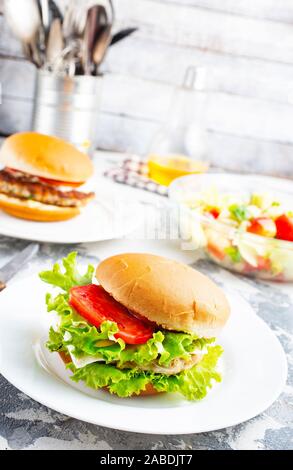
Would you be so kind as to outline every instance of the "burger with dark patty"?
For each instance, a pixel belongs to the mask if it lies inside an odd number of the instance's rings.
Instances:
[[[91,265],[82,276],[76,266],[76,253],[71,253],[63,261],[63,268],[56,263],[52,270],[40,273],[40,277],[43,281],[59,288],[57,295],[46,294],[47,311],[58,312],[58,327],[51,327],[47,346],[51,352],[58,352],[71,371],[72,381],[84,381],[87,386],[97,389],[106,389],[111,393],[124,397],[165,392],[180,393],[189,400],[203,399],[214,382],[222,380],[217,368],[218,360],[223,351],[215,342],[215,337],[228,320],[230,312],[228,301],[221,289],[205,276],[188,266],[159,256],[133,253],[113,256],[101,262],[95,271]]]
[[[56,221],[69,219],[79,214],[82,208],[94,197],[94,193],[84,193],[75,188],[84,184],[93,173],[93,164],[87,155],[79,151],[70,144],[60,139],[32,132],[15,134],[5,140],[0,152],[0,162],[4,167],[0,172],[0,208],[16,217],[38,221]]]

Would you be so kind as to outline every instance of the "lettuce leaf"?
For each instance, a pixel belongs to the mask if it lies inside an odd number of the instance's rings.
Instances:
[[[225,253],[229,256],[233,263],[237,263],[241,262],[242,258],[239,249],[235,246],[229,246],[224,249]]]
[[[221,346],[208,346],[208,352],[201,362],[190,369],[182,372],[176,375],[166,375],[149,372],[140,371],[139,369],[130,369],[122,370],[112,365],[97,363],[90,364],[80,369],[76,369],[72,363],[69,366],[73,373],[72,380],[76,382],[85,381],[86,385],[97,390],[104,387],[108,387],[109,391],[116,394],[120,397],[128,397],[135,394],[138,394],[146,388],[147,384],[152,384],[158,392],[180,393],[189,400],[199,400],[205,397],[208,391],[212,386],[214,381],[221,382],[221,377],[215,368],[222,351]]]
[[[241,222],[245,220],[249,219],[249,215],[247,207],[244,205],[232,204],[229,208],[231,218],[238,222]]]
[[[64,270],[63,271],[58,263],[55,263],[52,270],[48,271],[44,271],[39,274],[40,279],[47,283],[60,288],[64,291],[68,292],[72,287],[77,286],[81,286],[91,284],[94,272],[94,267],[90,264],[85,274],[81,275],[78,270],[76,260],[77,252],[72,252],[65,258],[63,258],[62,262]]]

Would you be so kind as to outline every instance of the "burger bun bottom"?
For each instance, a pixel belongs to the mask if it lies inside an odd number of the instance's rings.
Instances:
[[[15,217],[28,220],[42,222],[53,222],[64,221],[75,217],[80,214],[80,209],[75,207],[62,207],[45,204],[29,200],[29,201],[11,197],[9,197],[3,194],[0,194],[0,209],[12,216]]]

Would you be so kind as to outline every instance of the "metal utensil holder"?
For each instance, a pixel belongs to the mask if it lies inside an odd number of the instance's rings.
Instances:
[[[45,71],[39,70],[38,72],[35,91],[35,100],[33,116],[33,130],[45,134],[59,137],[71,143],[84,152],[91,154],[95,146],[95,133],[100,107],[102,84],[102,77],[84,76],[67,76],[59,75]]]

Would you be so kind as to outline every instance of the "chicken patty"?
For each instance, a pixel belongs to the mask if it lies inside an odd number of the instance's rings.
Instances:
[[[146,365],[138,365],[134,363],[125,363],[122,368],[137,368],[143,371],[148,371],[165,375],[175,375],[185,370],[189,370],[190,369],[201,361],[204,354],[198,353],[193,355],[187,360],[179,358],[174,359],[169,366],[164,367],[159,364],[158,361],[154,361]]]
[[[37,177],[19,172],[13,172],[5,169],[0,172],[0,192],[8,196],[14,197],[26,200],[33,200],[41,203],[63,207],[81,207],[86,205],[89,201],[93,199],[95,195],[93,192],[85,193],[76,190],[62,191],[49,184],[41,182]]]

